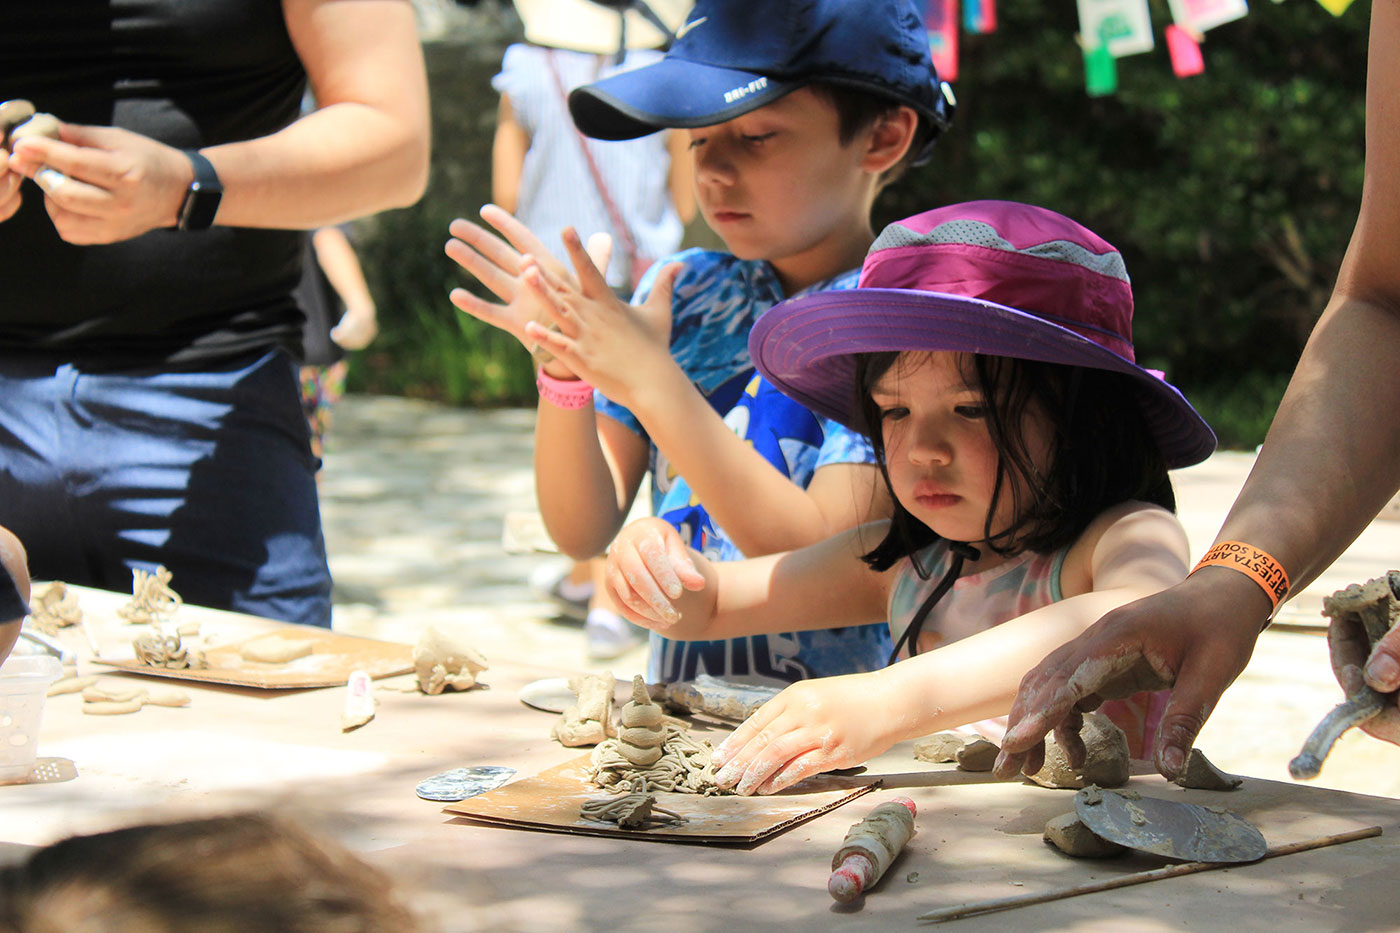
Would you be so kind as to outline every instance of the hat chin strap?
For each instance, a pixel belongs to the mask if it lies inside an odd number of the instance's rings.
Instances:
[[[949,541],[949,549],[953,556],[948,570],[930,594],[920,606],[903,634],[895,645],[888,660],[887,665],[895,663],[900,651],[907,642],[912,657],[918,653],[917,645],[920,632],[927,617],[933,608],[951,588],[959,577],[965,562],[969,560],[974,562],[980,558],[980,551],[968,543]]]

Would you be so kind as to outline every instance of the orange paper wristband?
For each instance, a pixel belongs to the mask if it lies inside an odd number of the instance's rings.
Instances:
[[[1192,573],[1208,566],[1221,566],[1233,569],[1251,578],[1262,588],[1272,604],[1272,608],[1276,609],[1289,590],[1290,583],[1287,573],[1279,562],[1265,551],[1243,542],[1235,541],[1225,541],[1214,545],[1193,569]]]

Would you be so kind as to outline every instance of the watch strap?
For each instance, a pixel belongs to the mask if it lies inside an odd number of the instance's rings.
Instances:
[[[196,149],[182,150],[191,163],[194,175],[178,214],[177,227],[182,230],[205,230],[212,226],[222,198],[223,188],[213,164]]]

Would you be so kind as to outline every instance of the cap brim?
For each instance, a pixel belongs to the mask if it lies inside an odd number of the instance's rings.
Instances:
[[[766,105],[801,86],[802,82],[782,81],[745,71],[709,65],[669,56],[661,61],[576,88],[569,96],[569,109],[576,125],[586,136],[608,140],[633,139],[666,128],[688,128],[715,125]]]
[[[786,394],[816,412],[856,430],[864,429],[856,409],[855,354],[892,351],[950,351],[1019,358],[1115,371],[1134,379],[1144,415],[1170,469],[1203,461],[1217,446],[1213,431],[1178,390],[1148,370],[1063,327],[1016,309],[967,297],[901,289],[859,288],[822,292],[781,303],[760,316],[749,336],[749,350],[757,369]]]

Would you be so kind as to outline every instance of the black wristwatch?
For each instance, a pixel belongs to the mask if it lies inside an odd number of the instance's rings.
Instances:
[[[192,164],[194,175],[178,214],[177,229],[195,231],[205,230],[211,227],[221,202],[223,187],[211,162],[195,149],[182,150]]]

